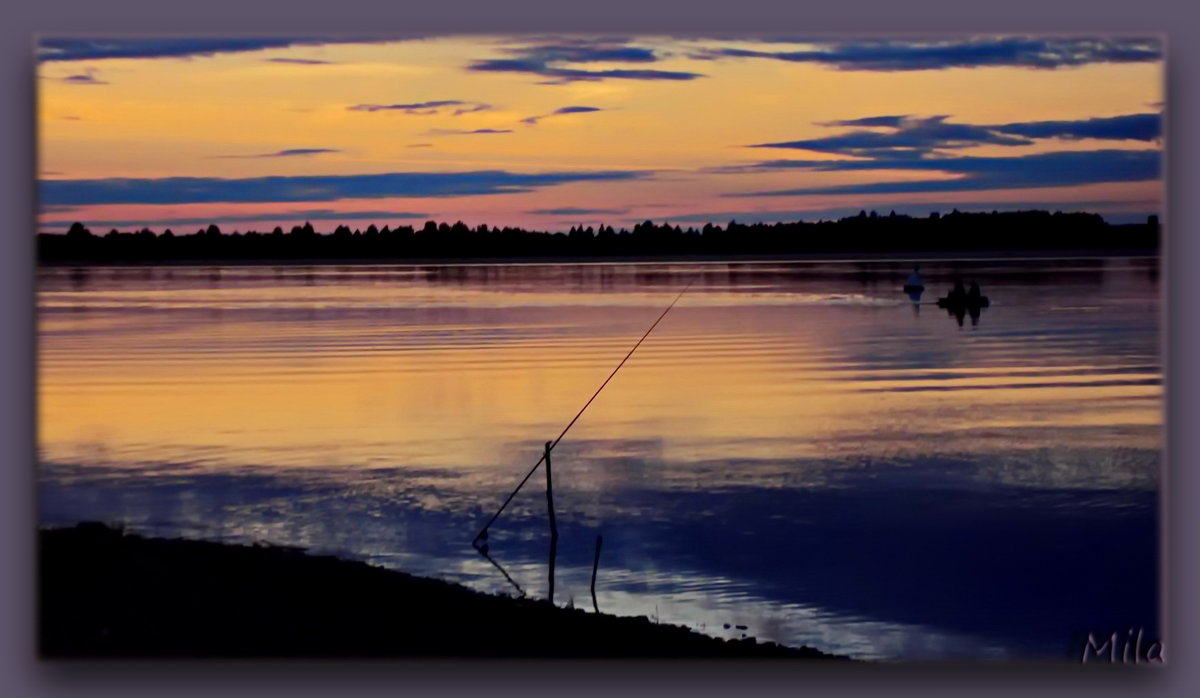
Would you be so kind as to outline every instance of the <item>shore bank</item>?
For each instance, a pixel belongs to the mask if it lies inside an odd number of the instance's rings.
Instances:
[[[484,594],[455,584],[284,547],[234,545],[177,539],[143,538],[93,522],[66,528],[39,531],[40,651],[44,658],[137,657],[712,657],[846,660],[808,647],[792,648],[753,639],[724,640],[703,635],[683,627],[553,606],[543,601]]]

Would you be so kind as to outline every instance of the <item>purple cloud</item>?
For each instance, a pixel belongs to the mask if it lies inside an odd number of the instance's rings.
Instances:
[[[63,77],[58,80],[64,83],[79,85],[104,85],[109,83],[97,77],[98,71],[92,68],[85,68],[83,73]]]
[[[619,215],[627,213],[629,209],[625,208],[619,209],[588,208],[568,207],[562,207],[560,208],[538,209],[526,211],[527,214],[564,216],[575,215]]]
[[[1095,150],[1050,152],[1011,157],[949,157],[898,159],[796,161],[784,160],[763,162],[739,170],[744,172],[797,169],[823,172],[901,170],[916,172],[933,172],[955,176],[951,179],[895,181],[725,194],[730,197],[762,197],[825,194],[870,194],[971,191],[1075,186],[1100,183],[1153,181],[1161,178],[1161,153],[1156,150]]]
[[[287,64],[308,65],[324,65],[331,64],[331,62],[326,60],[312,59],[278,57],[280,58],[275,58],[263,59],[268,62]]]
[[[528,125],[535,125],[541,120],[552,116],[582,113],[586,113],[602,111],[600,108],[587,106],[566,106],[558,109],[550,113],[528,117],[520,121]]]
[[[298,148],[276,151],[278,152],[247,155],[226,155],[210,156],[214,158],[231,159],[244,159],[267,158],[308,156],[340,152],[340,149],[318,148]]]
[[[427,135],[466,135],[503,134],[512,133],[512,129],[501,129],[482,128],[473,130],[451,129],[432,129],[427,132]]]
[[[212,177],[173,177],[153,179],[119,178],[87,179],[41,179],[38,184],[38,199],[43,205],[162,204],[205,203],[310,202],[374,198],[409,197],[446,197],[522,193],[567,183],[628,181],[652,176],[653,172],[616,170],[531,173],[517,173],[500,170],[459,172],[398,172],[378,174],[343,175],[273,176],[232,179]]]
[[[693,53],[692,58],[711,60],[726,58],[759,58],[826,65],[839,70],[905,71],[1002,66],[1047,69],[1085,65],[1092,63],[1125,63],[1155,61],[1162,58],[1162,47],[1159,39],[1100,38],[984,37],[964,40],[887,40],[834,42],[816,41],[816,48],[790,51],[765,51],[726,48],[706,49]]]
[[[984,144],[1014,146],[1032,145],[1036,139],[1055,138],[1153,141],[1161,137],[1161,115],[1152,113],[1072,120],[1021,122],[993,125],[952,124],[945,115],[926,118],[906,116],[880,116],[821,123],[826,126],[865,126],[876,130],[856,130],[831,136],[793,141],[756,144],[748,147],[799,149],[860,157],[899,159],[922,158],[940,154],[939,150],[965,148]]]
[[[623,40],[571,40],[567,39],[502,50],[513,58],[477,60],[467,65],[468,70],[482,72],[502,72],[523,73],[551,78],[547,83],[554,84],[585,80],[624,79],[654,81],[661,80],[691,80],[703,76],[697,73],[648,69],[620,69],[590,70],[568,66],[595,62],[612,63],[652,63],[660,60],[651,49],[625,45]]]
[[[455,100],[439,100],[410,103],[386,104],[360,104],[347,107],[348,110],[355,111],[375,112],[380,111],[399,111],[406,114],[421,115],[433,115],[448,111],[454,116],[493,109],[492,105],[480,102],[467,101],[454,99]]]
[[[136,38],[80,38],[48,37],[38,41],[37,55],[38,61],[59,61],[92,60],[115,58],[183,58],[199,56],[210,57],[221,53],[244,52],[300,46],[347,43],[381,43],[404,40],[401,36],[383,39],[376,37],[367,38],[269,37]]]

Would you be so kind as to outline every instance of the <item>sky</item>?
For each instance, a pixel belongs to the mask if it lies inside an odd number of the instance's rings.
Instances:
[[[427,220],[558,231],[577,225],[627,227],[645,219],[682,225],[833,219],[867,209],[924,216],[933,211],[1039,209],[1098,212],[1112,223],[1140,221],[1163,210],[1163,46],[1159,37],[984,35],[921,37],[749,36],[452,35],[421,37],[127,37],[45,36],[37,43],[39,232],[62,232],[77,219],[98,232],[111,228],[189,231],[215,223],[225,231],[268,230],[311,221],[315,228],[421,225]]]

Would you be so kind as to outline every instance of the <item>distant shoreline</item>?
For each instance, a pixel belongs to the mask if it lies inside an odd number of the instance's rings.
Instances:
[[[847,262],[874,261],[889,262],[1025,260],[1125,258],[1162,259],[1162,250],[1126,249],[1003,250],[946,250],[915,252],[884,252],[687,255],[567,256],[529,256],[470,258],[466,257],[392,258],[286,258],[178,259],[147,261],[143,260],[64,260],[38,261],[37,268],[83,267],[128,267],[297,266],[446,266],[535,265],[675,264],[782,262]]]

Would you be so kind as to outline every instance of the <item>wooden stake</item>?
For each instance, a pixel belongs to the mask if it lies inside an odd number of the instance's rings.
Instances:
[[[596,539],[593,568],[591,578],[591,583],[590,587],[594,610],[599,613],[595,590],[596,579],[598,566],[602,544],[602,535],[597,535]]]
[[[551,449],[551,442],[546,441],[544,454],[546,477],[546,492],[550,533],[550,543],[548,567],[548,599],[553,605],[554,599],[555,570],[558,535],[553,501],[552,472],[550,453]]]

